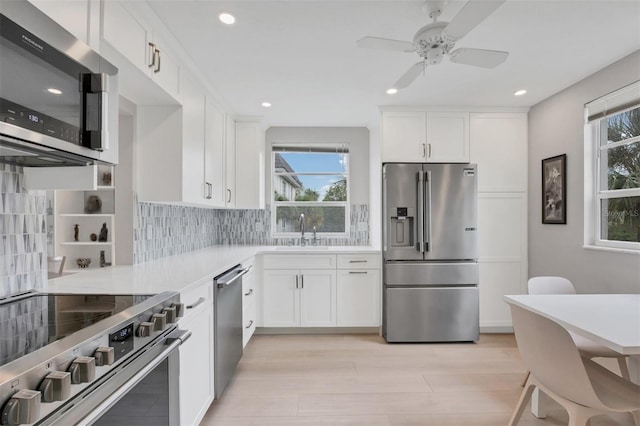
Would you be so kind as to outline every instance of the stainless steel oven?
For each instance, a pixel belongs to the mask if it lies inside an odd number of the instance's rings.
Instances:
[[[117,164],[117,143],[109,143],[117,137],[118,103],[117,69],[27,1],[2,1],[0,5],[0,159],[4,162],[30,166],[50,166],[88,163],[95,161]]]
[[[179,395],[178,391],[179,357],[178,346],[190,336],[190,332],[176,328],[183,307],[176,292],[166,292],[156,295],[85,295],[33,294],[0,304],[0,393],[0,423],[4,425],[146,425],[150,424],[167,426],[179,424]]]

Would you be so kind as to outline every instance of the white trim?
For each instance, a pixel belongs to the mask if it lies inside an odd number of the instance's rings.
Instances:
[[[630,138],[626,139],[620,141],[603,144],[600,147],[600,151],[605,150],[617,148],[617,147],[622,146],[629,145],[638,142],[640,142],[640,136]]]
[[[607,199],[624,198],[635,197],[640,196],[640,188],[626,188],[628,189],[607,190],[603,190],[598,192],[596,198],[600,200],[601,199]]]
[[[626,249],[611,247],[594,245],[590,245],[584,244],[583,247],[584,249],[589,250],[604,251],[609,252],[620,253],[631,254],[640,256],[640,250]]]

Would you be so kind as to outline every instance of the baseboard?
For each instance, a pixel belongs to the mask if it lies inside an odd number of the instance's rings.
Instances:
[[[256,327],[255,334],[271,335],[284,334],[303,334],[307,335],[312,334],[380,334],[380,327]]]
[[[483,334],[494,334],[513,333],[513,327],[511,326],[481,326],[480,329],[480,333]]]

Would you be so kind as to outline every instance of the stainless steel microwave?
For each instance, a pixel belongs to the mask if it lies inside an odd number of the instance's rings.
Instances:
[[[95,163],[117,164],[118,96],[117,68],[108,62],[27,1],[0,1],[0,162],[29,166],[50,166],[83,165]]]

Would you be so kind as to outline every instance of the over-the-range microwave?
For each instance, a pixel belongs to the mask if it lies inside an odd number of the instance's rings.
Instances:
[[[28,166],[62,166],[102,163],[117,164],[118,104],[118,69],[27,1],[0,1],[0,162]]]

